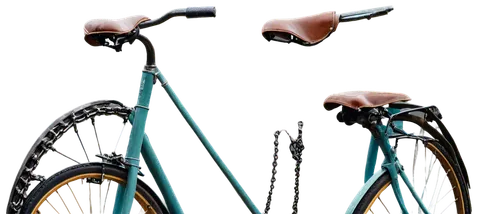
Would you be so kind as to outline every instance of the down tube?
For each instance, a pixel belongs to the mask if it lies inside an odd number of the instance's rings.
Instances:
[[[164,77],[158,69],[156,73],[159,80],[171,99],[179,110],[186,121],[190,126],[202,143],[203,145],[226,177],[247,207],[253,214],[260,214],[260,211],[256,207],[233,175],[221,159],[197,125],[192,118],[180,101]]]
[[[169,212],[171,213],[182,214],[183,211],[168,180],[164,171],[161,165],[146,133],[144,133],[143,141],[141,149],[141,153],[149,170],[153,177],[156,183],[159,188],[164,199]],[[129,118],[129,122],[133,125],[134,118],[135,114],[132,113]]]
[[[159,188],[166,203],[169,213],[174,213],[179,214],[184,213],[168,180],[154,151],[146,134],[145,133],[143,141],[141,152],[147,166]]]

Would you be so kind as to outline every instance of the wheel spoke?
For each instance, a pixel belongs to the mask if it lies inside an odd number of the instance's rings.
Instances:
[[[83,214],[84,214],[83,210],[80,205],[74,193],[69,185],[69,182],[67,185],[75,199],[75,200],[77,203],[82,213]]]
[[[449,202],[447,207],[446,205],[446,208],[442,210],[441,209],[441,213],[440,211],[439,214],[444,213],[449,211],[447,210],[449,210],[453,207],[455,206],[455,201],[458,199],[452,199],[450,203]]]
[[[415,164],[415,172],[414,170],[415,176],[413,178],[413,182],[415,185],[415,187],[414,188],[418,190],[417,187],[417,179],[418,163],[418,159],[419,155],[418,151],[420,150],[420,141],[415,144],[414,155],[413,153],[414,158],[413,159],[415,163],[414,166]]]
[[[75,135],[76,141],[79,145],[80,143],[80,149],[82,150],[83,154],[83,155],[87,161],[90,161],[90,155],[86,146],[85,145],[85,141],[84,141],[80,131],[80,125],[77,124],[75,128],[72,130],[71,131],[73,134],[74,137]]]
[[[81,161],[76,158],[70,155],[62,150],[58,148],[56,147],[58,146],[52,145],[50,148],[52,151],[53,152],[57,154],[62,157],[69,159],[69,160],[75,162],[73,163],[78,163]]]
[[[76,193],[74,192],[71,190],[70,191],[69,185],[72,185],[70,184],[69,184],[65,186],[64,187],[68,193],[69,197],[78,208],[78,204],[77,204],[75,199],[76,197],[77,196],[73,197],[73,195]]]
[[[75,187],[74,189],[72,184],[71,188],[71,192],[75,195],[75,197],[78,202],[78,209],[81,209],[79,210],[85,212],[84,207],[83,209],[82,201],[81,201],[79,196],[78,195],[78,194],[75,189]]]
[[[413,187],[423,204],[429,212],[438,214],[441,213],[468,213],[466,208],[464,211],[462,203],[467,205],[467,201],[460,193],[460,187],[455,181],[458,175],[454,173],[453,165],[450,165],[450,157],[445,153],[443,153],[443,148],[435,141],[409,141],[409,145],[398,147],[404,150],[405,158],[400,159],[402,165],[405,164],[409,165],[412,164],[412,176],[411,180]],[[375,187],[377,191],[375,191],[367,197],[366,201],[357,206],[355,210],[364,213],[401,213],[401,209],[397,205],[397,200],[393,192],[387,191],[387,186],[391,186],[391,181],[388,175]],[[410,200],[407,207],[409,213],[421,214],[424,213],[417,200]],[[408,192],[404,192],[402,197],[410,196]],[[380,198],[384,196],[384,201]],[[411,155],[412,151],[413,149],[413,157]]]
[[[389,207],[385,202],[384,198],[384,194],[381,194],[379,200],[380,204],[383,208],[386,213],[391,211]],[[374,212],[378,211],[375,208]]]
[[[68,212],[68,213],[72,214],[71,213],[67,206],[65,202],[57,190],[55,191],[63,203],[66,208]]]
[[[111,180],[108,180],[108,185],[105,197],[103,209],[103,214],[105,211],[105,209],[108,195],[110,187]]]
[[[73,214],[73,211],[72,213],[70,206],[69,208],[69,204],[68,202],[67,206],[68,204],[67,209],[65,205],[66,205],[66,201],[68,201],[64,195],[65,194],[61,191],[59,191],[61,195],[62,199],[61,201],[62,205],[65,208],[63,209],[67,212],[66,213],[68,212],[68,209],[70,213]]]
[[[119,142],[123,135],[124,141],[130,129],[126,124],[133,110],[116,101],[97,101],[80,106],[65,114],[60,117],[46,129],[35,142],[20,170],[24,172],[16,176],[17,191],[12,191],[10,204],[8,209],[18,210],[23,208],[23,202],[27,200],[30,193],[34,186],[38,185],[46,177],[50,178],[54,170],[58,171],[71,165],[86,163],[86,161],[101,161],[92,156],[95,154],[104,154],[113,152],[113,145],[107,145],[108,143]],[[68,202],[67,206],[73,208],[72,213],[80,213],[76,208],[75,203],[67,191],[65,186],[61,196],[67,197]],[[102,195],[100,195],[100,199],[95,195],[99,192],[93,183],[94,193],[93,200],[101,200],[92,207],[98,206],[103,207]],[[63,210],[62,203],[56,199],[50,198],[55,208]],[[79,197],[78,202],[82,209],[87,206],[85,201],[87,196]],[[75,196],[80,194],[78,182],[72,185]],[[54,211],[50,211],[49,205],[46,205],[41,208],[41,212],[48,212],[57,213]],[[124,147],[126,142],[120,143],[115,151],[120,152]],[[105,186],[100,188],[100,194],[106,191]],[[37,202],[48,204],[43,199]],[[73,136],[64,137],[67,135],[76,135],[77,139]],[[85,192],[87,187],[80,188]],[[37,174],[30,175],[33,171]],[[96,151],[96,143],[99,151]],[[84,154],[80,153],[80,147]],[[92,128],[87,125],[92,124]],[[97,131],[98,124],[100,130]],[[99,142],[103,140],[103,145]],[[79,203],[80,198],[83,203]],[[96,213],[101,212],[96,209]],[[62,211],[59,213],[68,213]],[[82,140],[86,141],[85,145]],[[79,142],[80,146],[76,145]]]
[[[48,200],[48,199],[45,200],[54,210],[55,211],[59,214],[60,214],[57,210]]]
[[[58,208],[57,207],[53,201],[50,201],[50,203],[47,203],[47,206],[50,207],[48,208],[52,210],[52,212],[57,213],[61,213],[61,210]]]
[[[92,131],[93,136],[94,134],[94,140],[96,144],[96,153],[99,154],[103,153],[104,151],[104,144],[102,143],[101,136],[99,132],[98,124],[96,120],[94,118],[90,118],[89,121],[90,128]]]
[[[92,196],[89,200],[89,184],[85,184],[85,188],[87,191],[87,214],[89,211],[89,202],[91,202],[92,198]]]
[[[99,213],[103,213],[102,210],[103,206],[104,208],[104,203],[105,199],[106,198],[102,197],[103,194],[102,194],[104,191],[104,185],[99,185],[99,192],[101,193],[101,205],[99,205]]]
[[[91,186],[89,182],[89,200],[90,210],[90,214],[92,214],[92,207],[91,192]]]
[[[430,199],[429,206],[431,207],[435,204],[437,200],[435,199],[438,197],[434,196],[434,192],[439,192],[440,186],[441,183],[438,183],[437,191],[434,191],[436,186],[436,181],[441,180],[441,175],[438,173],[443,170],[441,170],[441,166],[436,162],[436,168],[435,172],[437,173],[431,173],[435,175],[433,175],[431,192],[430,196],[429,196],[431,200]],[[433,165],[434,167],[434,164]]]
[[[64,209],[64,202],[62,201],[60,196],[59,195],[61,194],[56,194],[57,201],[60,203],[61,203],[62,209]],[[56,209],[60,211],[58,212],[61,213],[61,209],[59,208]]]

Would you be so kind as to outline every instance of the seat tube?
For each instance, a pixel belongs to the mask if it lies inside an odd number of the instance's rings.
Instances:
[[[364,181],[365,183],[373,176],[376,162],[378,154],[378,151],[379,145],[383,145],[383,142],[377,142],[377,140],[372,134],[371,138],[367,157],[367,161],[365,167],[365,176]],[[395,121],[394,123],[398,129],[403,129],[403,122],[401,121]],[[389,113],[394,114],[400,112],[400,109],[390,108],[388,108]],[[390,127],[388,130],[388,135],[392,134],[392,130]]]
[[[389,142],[389,136],[391,132],[390,131],[386,133],[386,126],[379,124],[370,126],[370,130],[375,138],[377,143],[380,147],[385,157],[382,167],[384,167],[389,172],[391,179],[391,184],[392,188],[397,200],[403,214],[409,214],[405,206],[403,198],[401,192],[398,179],[398,175],[400,168],[396,155]]]
[[[135,107],[135,115],[125,158],[129,165],[127,182],[126,186],[120,185],[118,189],[113,212],[115,214],[122,214],[120,213],[128,214],[130,211],[136,190],[137,176],[139,169],[139,159],[144,135],[145,125],[149,108],[149,104],[153,85],[154,75],[154,68],[147,66],[143,72],[141,80],[139,94],[137,104]]]
[[[374,136],[371,136],[371,138],[368,152],[366,165],[365,166],[365,174],[364,181],[365,183],[373,176],[376,162],[378,154],[378,150],[379,146]]]
[[[379,145],[385,157],[382,167],[386,169],[389,173],[391,178],[391,185],[399,205],[403,214],[408,214],[407,210],[404,203],[401,192],[398,179],[399,166],[396,160],[396,156],[391,147],[388,138],[388,134],[385,133],[385,126],[381,125],[377,125],[375,130],[372,130],[372,137],[369,150],[365,171],[365,183],[370,179],[373,174],[378,152]]]

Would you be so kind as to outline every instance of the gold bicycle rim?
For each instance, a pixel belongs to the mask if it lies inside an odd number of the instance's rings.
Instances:
[[[463,197],[460,185],[459,184],[458,179],[451,165],[446,159],[442,153],[432,144],[428,143],[426,146],[437,158],[438,159],[445,170],[446,171],[451,170],[449,171],[453,173],[448,173],[448,178],[452,185],[452,186],[456,186],[458,188],[453,188],[454,195],[458,202],[457,204],[456,202],[457,213],[460,214],[465,214],[465,210]],[[391,181],[389,180],[380,190],[372,200],[367,208],[364,213],[366,214],[371,208],[371,207],[376,200],[381,194],[389,185]]]
[[[73,181],[86,178],[92,178],[101,179],[101,175],[105,179],[111,180],[121,184],[125,184],[127,182],[126,181],[119,177],[114,176],[110,175],[103,175],[100,173],[85,173],[87,174],[83,174],[69,178],[58,184],[45,194],[39,201],[36,205],[34,211],[33,209],[32,214],[36,214],[39,212],[37,212],[42,203],[53,193],[61,187]],[[136,192],[134,197],[135,199],[147,213],[151,213],[154,214],[156,213],[145,197],[140,194]]]

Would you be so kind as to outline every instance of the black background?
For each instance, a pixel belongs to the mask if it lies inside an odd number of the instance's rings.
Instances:
[[[263,128],[279,127],[279,120],[293,120],[296,112],[305,112],[306,119],[313,121],[313,149],[305,158],[305,212],[333,210],[343,206],[343,192],[351,191],[351,184],[359,182],[358,152],[360,130],[340,128],[335,123],[333,115],[320,114],[317,107],[320,88],[367,87],[417,88],[417,96],[441,96],[441,103],[449,104],[449,127],[457,128],[455,135],[462,137],[466,152],[473,152],[474,172],[474,200],[482,199],[481,191],[480,151],[482,142],[474,135],[481,130],[469,121],[474,121],[469,108],[472,99],[481,99],[472,95],[466,85],[474,81],[461,79],[456,70],[468,68],[460,60],[464,45],[458,45],[449,34],[462,28],[451,24],[432,23],[422,11],[424,7],[408,1],[401,2],[400,16],[391,18],[393,24],[379,25],[350,25],[337,35],[336,40],[328,42],[329,49],[265,49],[270,44],[255,40],[255,16],[287,15],[287,8],[359,8],[359,1],[339,2],[274,1],[262,3],[226,1],[223,17],[218,17],[215,25],[169,25],[167,33],[153,33],[153,39],[161,41],[160,62],[168,65],[170,72],[177,72],[177,86],[185,89],[185,94],[193,97],[193,111],[201,112],[202,119],[210,121],[209,135],[217,135],[217,142],[225,144],[225,158],[232,160],[234,166],[242,168],[241,173],[250,177],[250,192],[257,192],[257,199],[263,199],[263,167],[264,151],[270,151],[271,140],[262,135]],[[161,8],[172,7],[165,2],[150,3],[117,3],[115,7],[104,7],[95,3],[83,3],[73,9],[50,9],[40,12],[40,21],[19,32],[19,45],[12,49],[16,56],[5,84],[12,88],[6,97],[16,103],[15,107],[4,106],[10,112],[5,119],[12,125],[7,125],[9,149],[6,165],[15,168],[14,151],[22,151],[21,137],[30,135],[32,127],[38,127],[40,118],[46,118],[47,112],[63,111],[62,104],[71,103],[71,96],[102,95],[135,96],[135,65],[145,62],[141,49],[130,49],[119,56],[105,56],[103,49],[86,49],[78,39],[79,16],[119,16],[119,8]],[[223,178],[207,165],[207,154],[199,152],[199,145],[191,144],[191,137],[185,137],[182,122],[175,120],[175,114],[159,108],[155,116],[167,121],[162,132],[158,128],[153,135],[162,135],[162,151],[169,151],[169,167],[177,167],[178,191],[185,192],[186,207],[193,208],[195,213],[205,212],[246,213],[232,197],[230,192],[224,192]],[[11,86],[10,81],[20,81]],[[162,96],[162,104],[167,102]],[[175,138],[167,142],[167,137]]]

